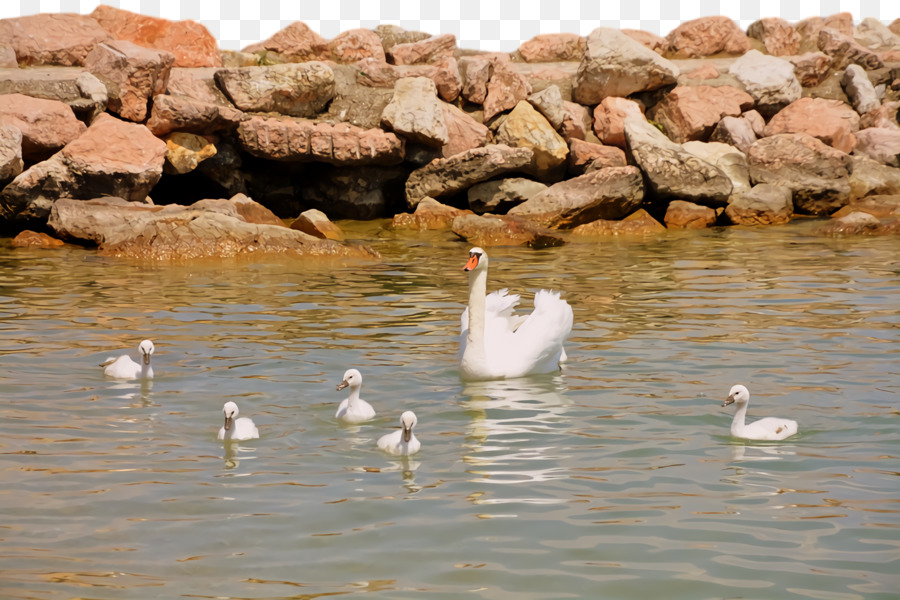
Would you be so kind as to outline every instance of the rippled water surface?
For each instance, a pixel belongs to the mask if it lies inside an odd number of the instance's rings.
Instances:
[[[482,384],[461,384],[456,363],[458,320],[466,298],[466,244],[447,235],[397,239],[377,223],[351,225],[384,255],[380,263],[311,265],[293,262],[162,267],[120,263],[81,249],[0,251],[0,598],[311,598],[360,594],[383,598],[731,598],[896,599],[900,593],[900,345],[900,240],[896,238],[831,239],[811,235],[812,224],[674,234],[659,239],[578,244],[542,251],[507,248],[491,250],[490,287],[524,292],[526,309],[537,288],[561,288],[576,312],[567,368],[558,376]],[[783,416],[799,420],[801,433],[788,441],[744,443],[728,435],[733,409],[719,406],[733,383],[741,382],[751,390],[750,417]],[[156,342],[153,385],[106,380],[97,364],[110,354],[137,354],[137,343],[147,336]],[[375,420],[355,428],[335,423],[340,377],[349,366],[362,370],[364,396],[379,412]],[[422,451],[409,461],[390,458],[376,449],[375,439],[396,427],[405,409],[416,411]],[[228,399],[259,425],[261,439],[224,448],[215,438]]]

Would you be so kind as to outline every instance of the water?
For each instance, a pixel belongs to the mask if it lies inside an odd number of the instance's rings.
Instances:
[[[350,226],[385,255],[381,263],[306,265],[303,261],[166,267],[106,261],[83,249],[0,251],[0,597],[13,599],[126,598],[313,598],[367,593],[379,598],[741,598],[886,599],[900,596],[900,516],[898,395],[900,384],[898,238],[827,239],[812,234],[814,224],[674,233],[660,239],[579,244],[543,251],[492,249],[489,290],[505,286],[528,294],[542,287],[561,288],[576,313],[567,369],[558,376],[464,386],[456,366],[456,332],[467,291],[463,267],[469,246],[447,234],[404,240],[371,223]],[[743,443],[727,433],[734,407],[720,406],[731,385],[739,381],[751,390],[750,417],[781,416],[799,420],[801,435],[780,443]],[[98,365],[107,355],[132,354],[145,336],[156,341],[153,385],[105,380]],[[349,366],[363,371],[363,394],[380,414],[360,427],[339,426],[332,418],[343,393],[334,389]],[[416,411],[422,452],[408,460],[393,459],[375,449],[375,439],[396,427],[404,409]],[[263,437],[225,449],[215,438],[228,399],[256,421]]]

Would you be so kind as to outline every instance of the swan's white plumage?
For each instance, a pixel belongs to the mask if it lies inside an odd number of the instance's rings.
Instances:
[[[407,456],[417,452],[421,449],[421,444],[414,434],[413,429],[417,422],[416,415],[411,411],[404,411],[401,416],[401,429],[385,435],[380,438],[377,442],[377,446],[381,449],[393,455]]]
[[[745,423],[746,414],[750,397],[748,389],[744,386],[739,384],[732,387],[727,398],[722,405],[724,407],[735,402],[737,409],[730,428],[732,436],[746,439],[763,441],[770,440],[782,440],[795,434],[799,431],[797,421],[776,417],[767,417],[749,424]]]
[[[534,296],[534,311],[528,315],[515,315],[514,311],[520,300],[520,295],[510,295],[505,288],[486,296],[488,255],[480,248],[472,248],[466,269],[469,273],[469,303],[462,315],[459,358],[462,378],[468,380],[487,380],[520,377],[528,375],[555,372],[566,357],[563,345],[573,326],[573,312],[567,302],[561,299],[559,292],[540,290]]]
[[[349,423],[358,423],[366,421],[375,417],[375,409],[367,402],[360,398],[362,379],[361,373],[355,369],[349,369],[344,374],[342,382],[337,387],[338,391],[350,386],[350,396],[341,402],[335,416],[339,419]]]
[[[150,361],[150,358],[154,352],[155,348],[151,340],[143,340],[139,346],[139,350],[141,357],[141,362],[136,362],[127,355],[122,355],[117,358],[109,357],[100,366],[104,367],[104,375],[115,378],[122,379],[152,379],[154,374]]]
[[[241,441],[259,438],[259,433],[257,428],[252,419],[245,417],[237,418],[239,414],[238,406],[232,401],[224,403],[223,410],[225,417],[225,424],[220,429],[218,433],[218,439],[226,441]]]

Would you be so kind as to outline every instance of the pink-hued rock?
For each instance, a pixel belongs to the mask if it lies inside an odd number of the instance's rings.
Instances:
[[[664,219],[667,229],[701,229],[706,228],[715,223],[717,216],[715,209],[680,200],[675,200],[669,203]]]
[[[857,64],[868,70],[877,69],[885,66],[877,53],[866,48],[855,41],[851,35],[847,35],[825,26],[819,31],[817,41],[818,49],[830,56],[833,60],[834,69],[841,69],[850,64]]]
[[[754,133],[758,137],[763,137],[766,124],[764,117],[756,110],[749,110],[743,113],[742,118],[749,123]]]
[[[341,241],[344,237],[342,230],[327,217],[323,212],[316,209],[309,209],[300,214],[290,225],[291,229],[298,230],[317,238]]]
[[[853,15],[849,12],[841,12],[825,17],[823,21],[823,27],[833,29],[844,35],[852,36],[854,32]]]
[[[863,211],[855,211],[831,221],[817,231],[821,234],[836,236],[851,235],[888,235],[900,233],[900,218],[890,218],[883,221]]]
[[[220,69],[212,68],[173,68],[170,72],[166,93],[170,95],[186,97],[200,102],[220,105],[234,108],[233,104],[227,99],[225,95],[218,87],[215,80],[215,73]]]
[[[559,129],[559,133],[567,142],[574,139],[585,140],[591,131],[592,123],[591,115],[588,108],[574,102],[562,101],[563,115],[563,121]]]
[[[751,47],[749,39],[733,20],[724,16],[711,16],[692,20],[681,24],[669,33],[667,37],[671,50],[677,58],[697,58],[722,53],[737,55],[747,52]]]
[[[832,218],[839,218],[847,215],[853,212],[864,212],[880,219],[892,216],[900,216],[900,196],[896,195],[876,195],[854,199],[847,205],[843,207],[831,215]]]
[[[451,104],[443,103],[442,107],[447,128],[449,140],[441,149],[442,156],[446,158],[477,147],[482,147],[490,143],[492,139],[490,130],[463,111]]]
[[[592,143],[575,139],[570,142],[570,153],[568,162],[569,174],[578,175],[609,167],[624,167],[628,163],[624,151],[618,147]]]
[[[385,54],[380,37],[371,30],[363,29],[353,29],[343,32],[328,42],[327,47],[330,58],[339,63],[353,63],[368,58],[373,58],[380,61],[385,61]]]
[[[493,69],[493,58],[490,56],[470,56],[460,60],[460,71],[463,77],[462,97],[474,104],[483,104],[486,98],[488,91],[488,85]]]
[[[167,88],[169,75],[175,56],[169,52],[145,48],[123,40],[115,40],[96,45],[85,59],[85,68],[103,82],[108,91],[108,108],[125,119],[141,123],[146,119],[149,99],[154,95],[164,93]]]
[[[211,103],[201,102],[184,96],[158,95],[153,98],[153,106],[150,118],[147,122],[147,126],[155,135],[161,136],[174,130],[206,134],[223,130],[229,130],[235,128],[241,120],[243,113],[236,109]]]
[[[742,152],[746,153],[751,145],[756,141],[757,136],[749,120],[742,117],[740,118],[726,116],[717,124],[709,138],[713,142],[721,142],[735,147]]]
[[[571,33],[554,33],[537,35],[519,46],[519,53],[526,62],[580,61],[586,48],[586,41],[584,37]]]
[[[881,163],[894,167],[900,167],[900,129],[870,128],[856,132],[856,145],[854,149],[854,154],[866,156]]]
[[[23,137],[21,132],[17,127],[4,124],[0,120],[0,186],[1,186],[21,173],[24,167],[22,152],[22,143]]]
[[[643,209],[640,209],[621,220],[598,220],[575,227],[571,232],[572,235],[589,237],[604,236],[636,236],[653,235],[666,232],[666,228]]]
[[[437,89],[438,96],[446,102],[453,102],[460,95],[463,85],[456,59],[452,57],[443,57],[430,64],[390,66],[397,75],[397,79],[405,77],[425,77],[430,79],[434,82]]]
[[[400,213],[394,216],[391,224],[391,228],[400,229],[435,230],[450,229],[453,220],[459,216],[475,214],[470,210],[460,209],[445,205],[429,197],[421,199],[413,213]]]
[[[747,31],[747,35],[762,42],[768,54],[776,56],[785,56],[798,54],[800,50],[801,36],[791,24],[785,20],[777,17],[762,18],[750,25]]]
[[[535,248],[542,248],[562,245],[566,242],[558,232],[540,226],[527,220],[507,215],[464,215],[455,218],[451,224],[452,230],[455,234],[464,239],[470,244],[482,247],[507,246],[523,246]]]
[[[644,46],[662,56],[668,51],[669,43],[667,39],[651,32],[642,30],[628,29],[622,29],[621,31],[630,38],[640,43]]]
[[[831,57],[824,53],[818,51],[816,52],[810,52],[795,56],[786,57],[787,60],[791,62],[794,67],[794,73],[802,87],[814,87],[819,85],[826,77],[831,69],[832,61]]]
[[[407,65],[429,63],[435,62],[439,59],[446,57],[452,57],[456,49],[456,39],[454,34],[445,34],[435,36],[416,42],[397,44],[390,48],[387,52],[388,61],[396,65]]]
[[[18,63],[23,66],[38,65],[53,65],[68,66],[83,65],[85,57],[98,44],[112,39],[109,33],[100,26],[95,19],[87,16],[65,13],[53,14],[45,13],[0,20],[0,40],[14,50]]]
[[[12,247],[27,247],[50,248],[59,247],[64,245],[63,241],[43,233],[28,230],[24,230],[17,235],[11,242]]]
[[[704,65],[681,76],[685,78],[695,80],[702,80],[715,79],[719,76],[719,72],[713,64],[705,64]]]
[[[90,14],[98,23],[116,39],[125,40],[144,47],[171,52],[175,56],[174,67],[217,67],[223,65],[216,40],[203,25],[192,20],[176,21],[142,15],[101,4]]]
[[[330,124],[296,119],[255,116],[241,122],[237,130],[237,135],[243,149],[257,157],[279,161],[303,161],[314,160],[342,166],[357,165],[394,165],[402,162],[404,155],[404,143],[394,134],[378,129],[364,129],[344,123]]]
[[[245,47],[243,52],[257,53],[267,51],[279,53],[298,61],[320,60],[328,56],[328,41],[317,33],[313,31],[303,22],[298,21],[277,32],[266,40]]]
[[[374,32],[381,40],[385,52],[397,44],[407,43],[420,41],[431,37],[431,34],[419,31],[409,31],[397,25],[385,24],[381,24],[374,28]]]
[[[484,120],[488,121],[496,115],[502,112],[513,108],[520,102],[525,100],[532,92],[532,87],[527,78],[512,68],[509,58],[494,58],[490,79],[487,85],[487,93],[483,105]]]
[[[60,101],[29,97],[21,94],[0,94],[0,125],[11,125],[22,132],[21,157],[31,161],[46,159],[85,132],[87,128],[75,115],[68,105]]]
[[[750,95],[736,88],[728,86],[710,87],[712,86],[678,86],[651,110],[650,118],[661,124],[670,138],[676,142],[681,143],[691,140],[706,140],[718,122],[725,116],[737,117],[754,105],[754,100]]]
[[[895,129],[900,129],[900,122],[898,122],[898,115],[900,115],[900,101],[885,101],[877,108],[861,116],[860,121],[860,129],[864,129],[876,127]]]
[[[626,143],[624,131],[624,121],[629,115],[643,118],[643,108],[636,102],[625,98],[609,96],[603,99],[596,107],[593,114],[593,131],[602,144],[625,148]]]
[[[15,50],[10,45],[0,44],[0,68],[17,68],[18,66]]]
[[[770,136],[783,133],[806,133],[843,152],[850,153],[855,145],[854,133],[859,127],[859,115],[850,107],[840,101],[807,97],[795,101],[774,115],[766,126],[765,135]]]

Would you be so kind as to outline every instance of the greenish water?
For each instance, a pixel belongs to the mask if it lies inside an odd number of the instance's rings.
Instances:
[[[0,249],[0,597],[20,599],[121,598],[310,598],[364,594],[377,598],[896,599],[900,588],[900,423],[897,416],[900,387],[900,238],[818,238],[809,223],[762,229],[735,228],[675,234],[653,240],[575,244],[543,251],[492,249],[489,287],[524,292],[526,310],[537,288],[560,288],[576,312],[567,369],[558,376],[474,385],[459,382],[456,360],[458,320],[468,292],[462,270],[469,246],[448,235],[398,239],[375,223],[352,226],[384,255],[383,262],[310,266],[295,262],[174,267],[129,265],[74,248],[53,251]],[[741,382],[751,390],[750,417],[783,416],[799,420],[801,435],[781,443],[743,443],[728,436],[733,408],[719,407],[731,384]],[[98,365],[107,355],[132,354],[145,336],[155,341],[153,386],[105,380]],[[346,393],[334,389],[349,366],[364,373],[363,395],[379,412],[375,420],[358,427],[336,425],[333,414]],[[378,452],[374,440],[395,428],[404,409],[416,411],[422,452],[405,462]],[[226,400],[234,400],[260,427],[261,438],[226,450],[216,438]]]

